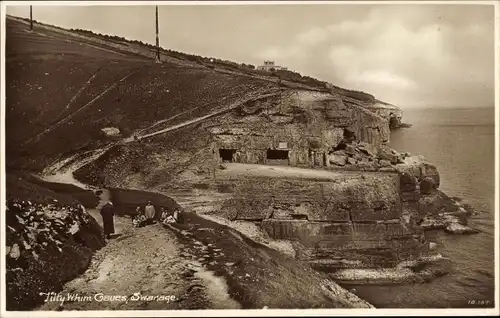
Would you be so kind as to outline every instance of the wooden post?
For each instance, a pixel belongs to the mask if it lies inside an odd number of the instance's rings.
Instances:
[[[159,35],[159,28],[158,11],[158,6],[156,6],[156,62],[160,62],[160,52]]]
[[[30,28],[31,32],[33,30],[33,26],[32,13],[32,5],[30,5]]]
[[[281,83],[281,78],[278,74],[277,86],[279,91],[279,113],[282,114],[282,107],[283,109],[282,100]]]

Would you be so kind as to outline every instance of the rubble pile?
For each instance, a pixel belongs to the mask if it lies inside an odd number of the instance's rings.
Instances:
[[[8,310],[24,310],[35,306],[41,301],[39,293],[50,292],[55,292],[61,288],[63,284],[79,275],[89,264],[93,251],[103,247],[105,243],[101,227],[97,222],[85,209],[81,204],[76,203],[69,205],[61,204],[55,199],[50,203],[41,204],[27,200],[12,200],[7,202],[6,215],[6,278],[8,294],[7,305]]]
[[[96,226],[95,220],[88,214],[82,205],[66,206],[61,206],[55,198],[51,204],[39,204],[28,201],[15,201],[9,204],[6,210],[7,216],[7,244],[6,248],[10,257],[16,259],[20,257],[20,251],[30,254],[36,259],[38,259],[38,253],[43,249],[49,246],[55,247],[58,251],[62,252],[61,248],[65,241],[76,235],[80,232],[82,226]]]
[[[365,142],[352,142],[350,143],[342,143],[329,153],[329,163],[334,166],[342,167],[347,166],[354,166],[361,168],[377,170],[381,168],[394,168],[393,166],[403,163],[406,158],[411,155],[407,153],[400,153],[386,146],[381,146],[376,149],[371,145]]]

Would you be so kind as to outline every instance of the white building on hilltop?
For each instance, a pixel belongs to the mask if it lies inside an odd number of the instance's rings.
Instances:
[[[288,68],[280,66],[275,65],[275,62],[266,60],[265,62],[264,60],[264,64],[257,67],[257,70],[272,71],[272,69],[277,70],[287,70]]]

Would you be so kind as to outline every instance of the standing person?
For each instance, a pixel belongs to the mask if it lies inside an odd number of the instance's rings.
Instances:
[[[182,209],[178,209],[178,212],[177,223],[184,223],[184,219],[183,216],[184,211]]]
[[[145,215],[148,221],[148,223],[154,223],[154,220],[156,212],[154,207],[151,202],[152,201],[148,201],[148,202],[144,210],[145,211]]]
[[[106,239],[110,239],[110,234],[114,234],[114,207],[111,201],[108,201],[102,208],[100,212],[101,215],[103,220],[104,236],[105,234]]]
[[[175,209],[173,214],[173,218],[177,224],[178,222],[179,224],[178,220],[179,214],[179,210],[177,209]]]
[[[173,218],[174,218],[176,223],[183,223],[183,219],[182,210],[178,208],[176,208],[174,212]]]

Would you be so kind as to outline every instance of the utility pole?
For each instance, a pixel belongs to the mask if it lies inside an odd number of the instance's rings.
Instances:
[[[156,63],[160,63],[161,62],[160,57],[160,52],[159,35],[159,29],[158,12],[158,6],[156,6],[156,56],[155,61]]]
[[[279,93],[279,113],[281,114],[283,109],[282,94],[281,85],[281,81],[282,81],[280,76],[278,74],[277,79],[277,86]]]
[[[31,32],[33,30],[33,26],[32,13],[32,5],[30,5],[30,28]]]

